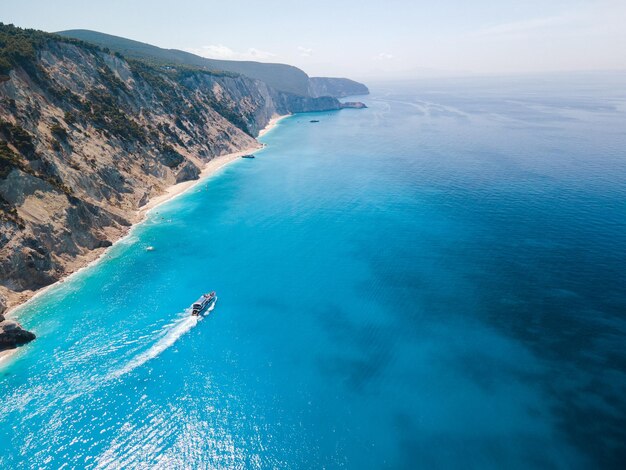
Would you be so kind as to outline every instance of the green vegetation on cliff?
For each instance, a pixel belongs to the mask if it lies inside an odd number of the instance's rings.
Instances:
[[[47,33],[29,29],[23,29],[0,23],[0,75],[6,76],[10,70],[19,65],[26,67],[32,66],[36,58],[36,49],[51,36]]]
[[[152,45],[120,37],[89,30],[70,30],[58,32],[61,36],[77,39],[101,46],[121,54],[126,58],[137,59],[158,67],[178,69],[183,66],[212,72],[238,74],[263,81],[276,90],[301,96],[320,97],[324,96],[339,97],[354,95],[368,94],[369,90],[363,84],[344,78],[310,77],[302,70],[289,65],[274,63],[266,63],[250,61],[237,61],[210,59],[180,50],[160,48]]]
[[[21,127],[10,123],[6,121],[0,120],[0,137],[1,135],[17,148],[18,151],[26,156],[33,156],[35,149],[32,135],[30,134]]]
[[[57,33],[65,37],[77,39],[101,46],[120,53],[125,57],[133,59],[139,59],[157,66],[187,66],[213,72],[229,72],[260,80],[277,90],[304,96],[309,96],[309,78],[303,71],[295,67],[283,64],[265,63],[250,61],[234,61],[210,59],[198,56],[188,52],[172,49],[165,49],[137,41],[89,30],[70,30]]]
[[[21,66],[27,69],[32,69],[36,58],[36,51],[48,41],[52,40],[75,44],[79,44],[83,47],[91,49],[100,49],[96,46],[70,37],[63,37],[53,34],[37,30],[20,28],[13,25],[0,23],[0,76],[6,80],[8,72],[17,66]]]

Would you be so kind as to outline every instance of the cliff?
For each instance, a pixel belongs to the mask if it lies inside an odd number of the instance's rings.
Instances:
[[[197,178],[201,167],[213,157],[257,145],[255,137],[275,114],[340,109],[341,105],[335,98],[302,96],[275,89],[265,82],[236,73],[212,71],[186,66],[159,65],[127,59],[123,56],[77,40],[0,24],[0,304],[7,298],[9,307],[27,299],[35,290],[52,283],[90,260],[127,231],[138,218],[137,209],[175,183]]]
[[[358,95],[365,95],[369,94],[369,89],[364,84],[345,78],[319,77],[311,77],[309,80],[309,95],[315,97],[327,96],[340,97],[344,97]]]
[[[141,42],[90,30],[68,30],[57,33],[65,37],[79,39],[106,48],[130,58],[139,59],[157,64],[163,64],[192,66],[210,71],[221,71],[232,72],[262,81],[277,91],[308,97],[340,97],[367,94],[370,92],[365,85],[345,78],[310,77],[303,71],[296,67],[284,64],[247,61],[217,60],[198,56],[187,52],[174,49],[165,49]]]

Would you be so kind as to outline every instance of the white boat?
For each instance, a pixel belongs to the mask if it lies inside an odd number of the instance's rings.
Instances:
[[[192,304],[192,316],[198,316],[207,308],[217,299],[216,295],[217,294],[213,291],[207,294],[203,294],[196,302]]]

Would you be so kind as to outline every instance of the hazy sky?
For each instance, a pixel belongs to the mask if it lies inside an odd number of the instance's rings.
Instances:
[[[113,0],[101,1],[69,0],[0,0],[0,21],[50,31],[81,28],[101,31],[169,48],[182,49],[212,58],[243,59],[289,63],[300,67],[311,75],[347,76],[359,79],[407,77],[446,72],[459,73],[528,73],[571,70],[626,70],[626,0],[416,0],[412,1],[330,0],[265,0],[261,1],[213,0]]]

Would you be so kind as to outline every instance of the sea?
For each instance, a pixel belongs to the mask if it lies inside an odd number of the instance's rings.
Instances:
[[[158,207],[98,262],[16,310],[16,318],[39,337],[0,365],[0,468],[99,469],[137,468],[344,469],[555,469],[622,468],[626,459],[626,74],[557,74],[546,76],[425,79],[371,84],[371,95],[359,97],[369,108],[290,116],[262,138],[266,148],[224,168],[182,196]],[[219,297],[212,311],[192,318],[189,307],[202,293],[215,290]]]

